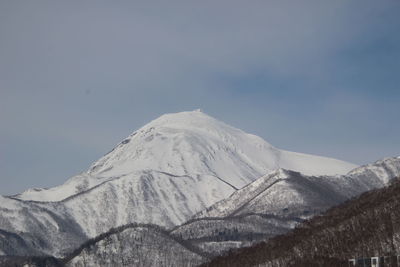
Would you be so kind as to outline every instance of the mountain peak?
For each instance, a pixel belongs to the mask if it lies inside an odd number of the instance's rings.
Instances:
[[[133,133],[121,142],[109,153],[93,164],[89,170],[90,175],[108,175],[112,174],[116,176],[137,171],[154,170],[170,173],[174,175],[201,175],[208,174],[216,176],[222,179],[235,180],[232,187],[241,187],[261,175],[277,167],[275,157],[269,152],[264,155],[263,151],[276,150],[260,137],[248,134],[238,129],[228,125],[198,110],[165,114],[152,121]],[[264,162],[269,162],[263,166],[259,163]]]
[[[259,177],[276,169],[281,168],[298,171],[308,174],[342,174],[357,166],[344,162],[327,158],[280,150],[274,147],[260,137],[250,134],[226,124],[198,110],[167,114],[163,115],[147,124],[132,134],[115,147],[112,151],[93,164],[89,170],[90,175],[99,176],[117,176],[144,170],[153,170],[165,172],[175,175],[213,175],[229,183],[235,188],[240,188]]]
[[[192,126],[199,127],[210,127],[224,124],[225,128],[227,125],[210,116],[203,112],[199,109],[192,111],[186,111],[174,113],[168,113],[161,116],[152,121],[143,127],[142,129],[159,126],[185,128]]]
[[[63,185],[38,192],[32,190],[19,196],[28,200],[51,201],[60,200],[111,180],[125,177],[148,177],[152,176],[185,177],[199,183],[204,183],[205,189],[209,184],[210,179],[214,179],[223,189],[206,200],[203,204],[209,204],[212,199],[218,199],[254,181],[264,175],[280,168],[296,171],[309,175],[323,175],[344,174],[357,166],[352,164],[338,160],[277,149],[258,136],[246,133],[197,110],[162,115],[134,132],[122,141],[108,153],[91,165],[87,171],[70,179]]]

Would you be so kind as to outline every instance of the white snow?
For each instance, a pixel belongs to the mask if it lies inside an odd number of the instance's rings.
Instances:
[[[0,200],[1,206],[0,206],[1,208],[10,209],[10,210],[13,209],[17,209],[18,207],[17,203],[16,201],[6,197],[4,197],[0,195]]]
[[[120,143],[110,152],[94,163],[87,172],[72,178],[63,185],[48,189],[38,190],[29,190],[17,196],[19,199],[42,201],[59,201],[77,193],[88,189],[114,177],[150,170],[164,172],[179,176],[189,175],[193,177],[206,175],[213,176],[226,182],[236,188],[240,188],[262,176],[276,169],[283,168],[298,171],[310,175],[326,175],[343,174],[356,167],[356,165],[334,159],[280,150],[274,147],[260,137],[246,133],[217,120],[198,110],[190,112],[183,112],[164,115],[146,125],[133,133]]]
[[[76,194],[91,188],[101,183],[110,179],[111,178],[95,178],[86,173],[82,173],[69,179],[63,184],[52,188],[46,189],[41,188],[29,189],[20,194],[16,195],[15,197],[23,200],[46,201],[60,201],[69,197]]]
[[[385,158],[374,163],[356,168],[345,175],[323,176],[314,177],[288,171],[281,169],[273,172],[260,178],[237,191],[227,198],[220,201],[203,211],[195,215],[194,218],[215,217],[224,217],[234,214],[263,213],[274,214],[285,209],[298,211],[305,207],[311,209],[326,208],[369,190],[384,187],[393,179],[400,176],[400,158]]]
[[[183,223],[195,214],[221,200],[260,177],[282,167],[312,174],[335,174],[349,171],[354,165],[344,162],[327,158],[279,150],[257,136],[246,133],[217,120],[199,111],[165,114],[144,126],[127,137],[110,152],[97,161],[85,172],[71,178],[62,185],[47,189],[34,189],[28,190],[15,197],[27,202],[16,201],[11,199],[1,199],[0,208],[9,206],[16,214],[6,213],[0,214],[8,223],[7,230],[27,231],[34,226],[29,226],[30,216],[36,216],[35,229],[46,226],[49,232],[57,232],[58,227],[62,228],[60,224],[52,219],[52,214],[59,216],[60,220],[67,218],[76,223],[86,236],[93,237],[114,227],[132,222],[151,223],[169,227]],[[18,213],[18,209],[24,209],[24,212]],[[13,222],[15,216],[19,218]]]
[[[90,173],[95,174],[105,173],[118,175],[136,170],[152,169],[179,174],[196,173],[213,173],[222,178],[231,179],[235,186],[240,187],[275,169],[282,168],[296,170],[310,175],[335,174],[343,174],[357,166],[341,161],[327,158],[279,150],[259,137],[244,132],[219,121],[199,111],[185,112],[164,115],[148,124],[127,138],[125,142],[129,143],[118,145],[112,152],[93,164]]]
[[[159,172],[149,171],[140,174],[135,173],[121,177],[95,188],[88,193],[77,196],[68,200],[63,203],[71,217],[73,217],[88,235],[93,237],[110,228],[132,222],[152,223],[170,227],[182,223],[191,217],[194,213],[199,211],[228,196],[235,190],[232,187],[212,176],[206,175],[197,177],[183,176],[173,176]]]
[[[24,232],[31,233],[34,228],[35,234],[44,239],[49,235],[54,246],[52,253],[60,253],[59,249],[65,249],[65,244],[71,246],[83,236],[93,237],[114,227],[132,222],[157,224],[169,227],[183,223],[195,214],[231,195],[242,187],[241,193],[249,189],[255,196],[276,179],[285,180],[286,174],[281,168],[302,172],[311,175],[332,175],[345,174],[356,165],[333,159],[280,150],[272,146],[261,138],[232,127],[209,116],[200,111],[194,111],[164,115],[131,134],[107,154],[94,163],[87,171],[72,178],[62,185],[48,189],[32,189],[15,197],[25,201],[22,201],[0,196],[0,219],[3,229],[12,232]],[[372,188],[383,184],[385,174],[371,168],[375,178],[365,178],[362,189]],[[351,180],[340,176],[331,176],[332,183],[339,188],[341,183],[345,184],[342,189],[352,188]],[[285,199],[292,197],[299,201],[303,200],[300,195],[293,194],[279,198],[279,205],[283,207]],[[271,172],[276,173],[263,182],[250,183]],[[393,172],[400,170],[400,167],[393,167]],[[275,190],[276,197],[283,193]],[[70,239],[63,241],[65,236],[72,236]],[[230,209],[230,204],[220,210]],[[258,201],[254,207],[262,207]],[[241,203],[239,196],[236,203]],[[273,207],[272,201],[268,206]],[[389,167],[385,162],[384,167]]]

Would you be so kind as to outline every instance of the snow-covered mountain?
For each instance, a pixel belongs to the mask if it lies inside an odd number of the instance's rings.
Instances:
[[[372,190],[336,206],[321,214],[299,225],[295,230],[283,235],[278,236],[267,241],[244,249],[229,252],[201,266],[232,267],[263,266],[263,267],[290,266],[302,267],[315,266],[333,267],[354,265],[349,263],[349,258],[355,258],[356,266],[399,266],[400,244],[400,177],[391,180],[390,185],[380,189]],[[373,257],[385,255],[385,257],[374,264]],[[370,165],[374,169],[380,168],[378,166]],[[363,258],[367,260],[358,261]]]
[[[61,255],[65,253],[77,243],[105,232],[111,228],[131,223],[151,223],[169,227],[183,223],[196,213],[221,200],[265,174],[280,168],[298,171],[311,175],[332,175],[346,173],[356,165],[333,159],[279,150],[260,138],[227,125],[199,111],[163,115],[131,134],[107,154],[97,161],[86,171],[68,180],[65,184],[49,189],[32,189],[11,197],[2,197],[0,204],[0,229],[8,233],[14,233],[21,237],[29,248],[36,248],[43,253],[54,255]],[[0,254],[10,254],[12,248],[8,247],[7,252],[0,247]]]
[[[388,158],[357,168],[345,175],[327,176],[309,176],[296,172],[280,169],[260,178],[232,194],[231,196],[215,204],[194,216],[194,219],[174,228],[171,233],[190,242],[195,246],[215,255],[220,254],[232,248],[245,246],[286,232],[292,229],[303,220],[307,219],[366,191],[387,186],[392,179],[400,176],[400,158]]]
[[[374,189],[386,186],[392,179],[400,176],[400,157],[395,158],[386,158],[377,162],[356,168],[345,175],[327,176],[309,176],[297,172],[281,169],[275,171],[260,178],[237,191],[227,198],[218,202],[210,207],[195,215],[194,218],[213,217],[226,217],[253,213],[260,214],[270,214],[286,216],[302,216],[307,217],[359,194]]]
[[[277,169],[281,168],[297,171],[311,175],[323,175],[344,174],[356,167],[356,165],[334,159],[280,150],[274,147],[259,137],[239,130],[213,118],[200,111],[191,111],[164,115],[149,123],[140,129],[134,132],[121,142],[111,151],[93,164],[88,171],[70,179],[63,185],[48,189],[35,189],[26,191],[16,197],[24,200],[47,201],[58,201],[93,187],[116,177],[128,176],[137,177],[139,173],[151,171],[163,173],[167,175],[196,177],[205,175],[213,177],[228,185],[226,194],[244,186],[265,174]]]

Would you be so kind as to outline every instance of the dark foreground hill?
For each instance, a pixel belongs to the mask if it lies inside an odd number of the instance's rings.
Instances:
[[[130,224],[110,230],[110,231],[88,241],[70,255],[62,260],[65,266],[83,266],[87,267],[92,266],[139,266],[143,267],[162,266],[168,267],[177,266],[198,266],[208,258],[208,254],[202,252],[188,242],[173,236],[163,228],[159,226],[147,224]]]
[[[377,256],[400,255],[400,179],[396,178],[388,187],[367,192],[338,206],[330,209],[322,215],[305,222],[289,233],[270,239],[267,243],[263,242],[251,247],[239,249],[214,259],[210,262],[203,265],[208,267],[215,266],[227,266],[231,267],[238,266],[294,266],[298,267],[305,266],[347,266],[347,259]]]
[[[148,224],[130,224],[123,226],[114,228],[107,232],[87,241],[66,257],[61,259],[57,259],[53,257],[39,256],[12,256],[0,257],[0,266],[14,267],[55,267],[72,266],[76,267],[119,266],[138,266],[142,267],[163,266],[167,267],[178,266],[197,266],[209,258],[209,255],[199,250],[188,242],[169,234],[169,232],[160,226]]]

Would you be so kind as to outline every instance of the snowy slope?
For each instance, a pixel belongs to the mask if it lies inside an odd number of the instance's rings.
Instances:
[[[92,165],[89,171],[91,175],[117,175],[135,170],[144,170],[149,169],[174,173],[178,175],[191,174],[213,174],[239,188],[272,170],[279,168],[293,169],[308,174],[342,174],[354,168],[355,165],[332,159],[284,151],[275,148],[259,137],[249,134],[225,124],[199,111],[185,112],[164,115],[148,124],[138,131],[133,133],[111,152]]]
[[[229,197],[217,203],[194,216],[194,219],[172,229],[171,233],[191,242],[195,246],[215,255],[220,255],[232,248],[247,246],[289,231],[302,221],[322,212],[327,209],[357,195],[369,190],[386,186],[394,177],[400,177],[400,158],[388,158],[355,169],[345,175],[327,176],[309,176],[296,172],[280,169],[262,177],[234,193]]]
[[[377,188],[382,186],[382,184],[386,184],[390,182],[394,177],[399,176],[400,170],[400,157],[394,157],[392,158],[385,158],[374,163],[368,164],[354,169],[349,172],[346,176],[357,177],[365,183],[372,184]]]
[[[47,201],[58,201],[75,194],[113,178],[149,170],[169,173],[178,176],[195,176],[210,175],[225,182],[235,188],[240,188],[269,172],[281,168],[298,171],[311,175],[323,175],[344,174],[357,166],[352,164],[334,159],[280,150],[274,147],[259,137],[244,132],[217,120],[199,111],[191,111],[164,115],[146,125],[126,138],[111,151],[93,164],[88,171],[70,179],[64,185],[53,188],[29,190],[15,197],[26,200]]]
[[[57,209],[52,203],[47,203],[43,204],[12,199],[0,196],[0,254],[11,255],[41,255],[46,254],[57,255],[61,255],[75,248],[88,238],[81,228],[72,217],[61,211],[61,205],[57,205]]]
[[[170,227],[182,223],[192,216],[195,211],[199,211],[225,197],[221,192],[234,192],[233,188],[212,176],[205,175],[201,177],[177,176],[152,171],[148,171],[114,178],[90,189],[57,202],[44,202],[24,201],[2,196],[0,204],[0,229],[13,233],[17,233],[30,240],[34,238],[46,240],[39,245],[31,243],[27,246],[37,247],[43,253],[59,256],[68,252],[81,242],[105,232],[112,228],[134,222],[153,223]],[[16,248],[14,253],[20,253],[20,249]],[[12,251],[11,247],[8,251]]]
[[[203,218],[188,221],[184,224],[171,229],[171,234],[187,241],[202,250],[215,256],[219,255],[232,248],[236,248],[245,246],[249,246],[254,243],[263,241],[274,236],[285,233],[303,220],[297,218],[283,217],[259,214],[249,214],[247,215],[230,217],[216,218]]]
[[[94,187],[110,179],[97,179],[93,177],[86,173],[82,173],[69,179],[62,185],[46,189],[40,188],[35,188],[29,189],[20,194],[13,196],[14,197],[22,200],[45,201],[58,201],[62,200],[79,193]]]
[[[90,167],[88,171],[70,179],[63,185],[54,188],[39,190],[30,190],[13,197],[24,200],[60,202],[54,211],[73,218],[82,228],[86,235],[93,237],[113,227],[133,222],[152,223],[170,227],[184,222],[193,215],[218,201],[227,197],[236,190],[255,180],[262,175],[282,166],[311,173],[343,173],[355,165],[331,159],[278,150],[260,138],[227,125],[199,111],[163,115],[132,134]]]
[[[57,255],[64,253],[80,240],[96,236],[107,231],[111,228],[134,222],[139,223],[150,223],[170,227],[183,223],[196,213],[221,200],[265,174],[282,167],[310,174],[331,174],[344,173],[353,168],[353,164],[327,158],[279,150],[258,137],[227,125],[199,111],[163,115],[131,134],[107,154],[97,161],[86,171],[68,180],[65,184],[49,189],[33,189],[12,197],[2,198],[0,204],[0,228],[8,232],[20,234],[30,240],[37,239],[47,241],[42,244],[31,244],[50,254]],[[64,244],[69,232],[72,240],[66,248]]]
[[[70,217],[74,218],[89,236],[93,237],[113,227],[127,224],[132,222],[151,223],[169,227],[182,223],[192,216],[194,211],[199,211],[225,197],[226,193],[233,193],[233,188],[210,175],[192,177],[188,176],[178,176],[152,171],[131,175],[122,176],[99,186],[87,192],[68,199],[62,203]]]
[[[332,206],[361,193],[370,190],[383,187],[389,183],[393,178],[400,176],[400,158],[387,158],[377,162],[356,168],[345,175],[327,176],[308,176],[300,173],[282,169],[273,172],[256,180],[256,181],[233,193],[230,197],[223,200],[195,215],[194,218],[235,216],[245,214],[257,213],[262,214],[272,214],[286,216],[302,216],[306,217],[322,211]]]
[[[172,236],[163,229],[149,225],[142,225],[140,226],[129,226],[106,233],[92,241],[83,245],[84,246],[72,255],[68,257],[66,266],[139,266],[143,267],[162,266],[198,266],[207,259],[207,255],[196,249],[186,242],[178,238]]]

